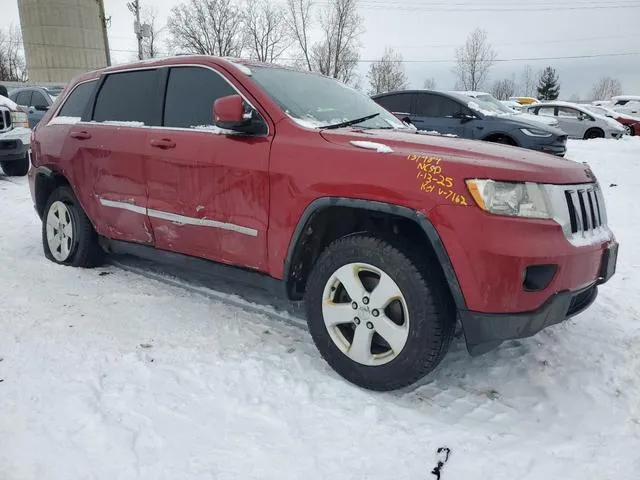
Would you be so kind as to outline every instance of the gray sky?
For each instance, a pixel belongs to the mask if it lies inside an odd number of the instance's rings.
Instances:
[[[425,77],[435,77],[438,88],[452,88],[455,80],[451,70],[454,64],[455,47],[463,43],[468,33],[476,27],[485,29],[500,61],[492,68],[490,81],[519,74],[528,62],[536,72],[549,64],[556,68],[560,76],[562,98],[576,94],[585,97],[599,76],[608,75],[621,79],[625,94],[640,94],[640,54],[624,56],[601,56],[609,54],[640,53],[640,0],[359,0],[364,31],[361,37],[361,62],[359,72],[364,83],[369,60],[380,57],[386,46],[391,46],[403,55],[411,86],[420,88]],[[135,59],[136,46],[132,28],[132,17],[126,6],[126,0],[105,0],[105,7],[112,20],[109,35],[114,63]],[[17,0],[1,0],[0,28],[19,22]],[[162,26],[171,7],[180,2],[174,0],[140,0],[143,5],[156,8]],[[524,58],[596,56],[591,58],[528,60]],[[160,50],[168,51],[163,41]],[[318,6],[327,0],[316,0]]]

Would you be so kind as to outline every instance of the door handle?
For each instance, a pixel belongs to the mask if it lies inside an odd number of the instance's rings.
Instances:
[[[71,132],[70,135],[71,137],[76,139],[83,140],[89,139],[91,138],[91,134],[89,132],[85,131],[74,131],[76,132]]]
[[[165,138],[163,139],[154,139],[150,141],[150,145],[153,147],[163,149],[163,150],[175,148],[176,144],[175,142],[169,139]]]

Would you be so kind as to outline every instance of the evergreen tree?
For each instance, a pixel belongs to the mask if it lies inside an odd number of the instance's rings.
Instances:
[[[537,88],[538,94],[538,99],[543,100],[555,100],[558,98],[560,89],[559,78],[554,68],[548,66],[541,74]]]

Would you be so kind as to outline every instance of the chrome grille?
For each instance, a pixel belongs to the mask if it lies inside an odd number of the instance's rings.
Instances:
[[[601,193],[596,184],[592,184],[572,189],[566,189],[564,193],[566,200],[572,234],[583,232],[590,232],[606,224],[606,219],[600,205],[605,203],[601,201]]]
[[[7,131],[11,129],[12,122],[11,119],[11,113],[9,109],[5,107],[0,106],[0,132]]]

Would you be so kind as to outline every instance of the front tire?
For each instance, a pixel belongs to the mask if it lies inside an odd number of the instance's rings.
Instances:
[[[99,265],[104,258],[104,252],[98,242],[98,237],[91,223],[70,188],[66,186],[56,188],[50,196],[44,209],[42,227],[43,250],[46,258],[56,263],[69,266],[89,268]]]
[[[407,255],[408,249],[400,249],[382,240],[370,236],[358,235],[337,240],[327,247],[314,266],[308,281],[305,299],[308,325],[313,340],[323,357],[336,372],[355,385],[376,391],[390,391],[410,385],[432,371],[440,362],[449,348],[455,329],[455,311],[450,294],[438,269],[428,268],[420,256]]]
[[[28,173],[29,165],[29,159],[27,154],[24,159],[13,161],[8,161],[0,162],[3,172],[8,176],[23,176]]]

